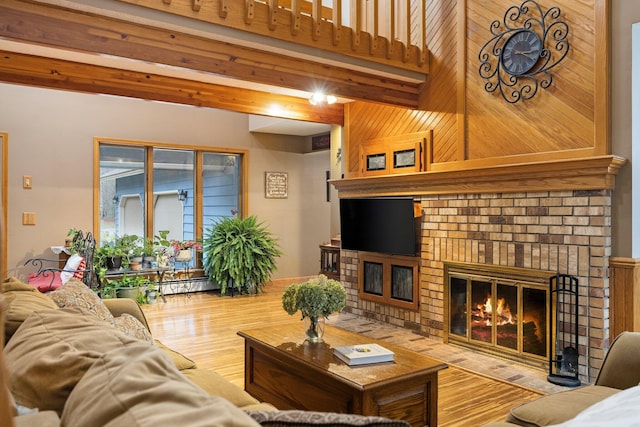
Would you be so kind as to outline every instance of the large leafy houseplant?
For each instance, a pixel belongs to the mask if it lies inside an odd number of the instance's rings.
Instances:
[[[235,216],[223,218],[206,230],[203,242],[203,267],[209,278],[221,286],[221,293],[225,295],[230,282],[242,293],[258,293],[276,269],[276,258],[282,255],[277,242],[273,235],[263,224],[258,222],[256,216],[250,216],[244,219]]]

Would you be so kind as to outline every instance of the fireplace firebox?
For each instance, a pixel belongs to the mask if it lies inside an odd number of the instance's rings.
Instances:
[[[473,264],[446,262],[445,267],[445,320],[444,337],[446,342],[472,348],[479,351],[507,358],[541,368],[547,366],[550,332],[548,321],[549,289],[549,277],[555,274],[550,272]]]

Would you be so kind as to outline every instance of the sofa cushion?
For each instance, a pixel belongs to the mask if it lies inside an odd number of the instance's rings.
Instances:
[[[97,295],[82,282],[76,279],[70,279],[65,285],[54,291],[48,294],[60,308],[71,307],[80,307],[96,318],[113,324],[113,316]]]
[[[5,349],[6,362],[8,367],[10,388],[17,404],[42,410],[54,410],[60,414],[69,394],[81,377],[101,355],[111,350],[121,348],[125,343],[143,343],[120,332],[106,323],[95,319],[79,308],[35,311],[27,318],[9,341]]]
[[[192,369],[197,367],[194,361],[186,357],[180,353],[173,350],[168,347],[159,341],[155,339],[155,345],[165,352],[165,354],[169,356],[178,370]]]
[[[588,407],[616,393],[620,392],[620,390],[613,388],[601,386],[587,386],[580,388],[548,395],[529,402],[524,403],[516,407],[511,409],[506,421],[523,426],[533,427],[547,426],[564,422],[574,417]]]
[[[58,306],[47,296],[41,293],[34,287],[24,283],[13,277],[5,280],[3,284],[3,292],[5,303],[6,316],[5,319],[5,335],[4,339],[6,343],[20,326],[33,311],[47,309],[58,309]]]
[[[574,418],[554,427],[600,427],[605,426],[632,427],[640,425],[638,413],[638,408],[640,408],[640,387],[636,386],[619,392],[591,406],[579,414]]]
[[[259,401],[239,387],[229,381],[219,374],[211,370],[199,369],[188,369],[181,372],[185,377],[194,383],[208,394],[212,396],[218,396],[223,397],[236,406],[241,408],[249,405],[258,404]]]
[[[248,411],[247,413],[263,427],[296,427],[329,426],[333,427],[348,426],[377,427],[407,427],[411,426],[407,422],[394,420],[376,416],[366,416],[350,414],[307,411],[295,410],[273,411]]]
[[[140,342],[104,354],[89,370],[71,393],[62,415],[62,425],[69,427],[103,426],[108,427],[125,426],[129,427],[146,426],[158,427],[165,426],[257,426],[258,424],[242,411],[224,399],[210,396],[183,377],[164,353],[156,347],[151,347]]]

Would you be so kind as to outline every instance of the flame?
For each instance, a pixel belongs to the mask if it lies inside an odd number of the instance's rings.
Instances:
[[[499,298],[496,300],[495,317],[496,325],[500,326],[508,324],[513,324],[516,322],[516,318],[511,313],[509,306],[504,298]],[[473,316],[484,322],[486,326],[491,326],[493,314],[494,312],[491,295],[488,295],[484,303],[476,305],[476,312]]]

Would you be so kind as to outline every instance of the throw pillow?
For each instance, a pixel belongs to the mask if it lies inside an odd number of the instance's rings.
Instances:
[[[320,412],[296,410],[282,410],[280,411],[247,411],[248,414],[263,427],[295,427],[330,426],[334,427],[347,426],[376,427],[408,427],[411,425],[404,421],[392,420],[384,417],[324,412]]]
[[[148,329],[133,316],[127,313],[124,313],[117,317],[114,318],[114,326],[119,330],[127,335],[147,342],[154,345],[154,340],[150,333]]]
[[[86,269],[86,262],[84,258],[83,257],[80,263],[77,268],[77,270],[73,275],[72,277],[78,279],[78,280],[82,280],[84,276],[84,271],[81,271]]]
[[[123,313],[116,318],[97,295],[82,282],[77,279],[71,279],[68,283],[55,291],[48,294],[60,308],[71,307],[78,307],[84,310],[90,315],[99,320],[107,322],[122,332],[132,337],[154,344],[154,340],[146,327],[133,316],[127,313]]]
[[[55,290],[62,286],[60,276],[61,272],[57,271],[44,271],[39,274],[33,273],[29,273],[27,277],[29,285],[35,288],[39,291],[43,293],[47,293],[51,291]]]
[[[74,275],[74,273],[78,268],[80,264],[83,260],[83,257],[78,254],[73,254],[67,261],[60,275],[61,282],[64,286]]]
[[[167,355],[168,355],[173,362],[177,369],[181,371],[184,370],[196,368],[197,366],[195,362],[178,352],[171,349],[158,340],[154,340],[154,344],[159,348]]]
[[[149,345],[122,333],[78,308],[69,309],[34,311],[24,322],[6,345],[5,354],[11,391],[18,405],[41,410],[54,410],[60,414],[70,393],[89,368],[106,352],[121,348],[125,345],[135,343],[149,347]]]
[[[259,426],[249,416],[223,398],[209,396],[202,390],[185,379],[160,349],[138,342],[138,344],[130,344],[102,355],[80,380],[69,396],[61,418],[61,424],[70,427],[101,426],[105,427],[178,426]]]
[[[98,296],[82,282],[76,279],[71,279],[64,286],[48,294],[60,308],[71,307],[79,307],[87,311],[94,317],[98,319],[109,323],[114,324],[114,317],[106,307]]]
[[[58,309],[58,306],[47,296],[39,292],[33,286],[23,283],[14,277],[10,277],[3,282],[5,305],[5,337],[2,338],[6,344],[14,333],[33,311],[47,309]]]

